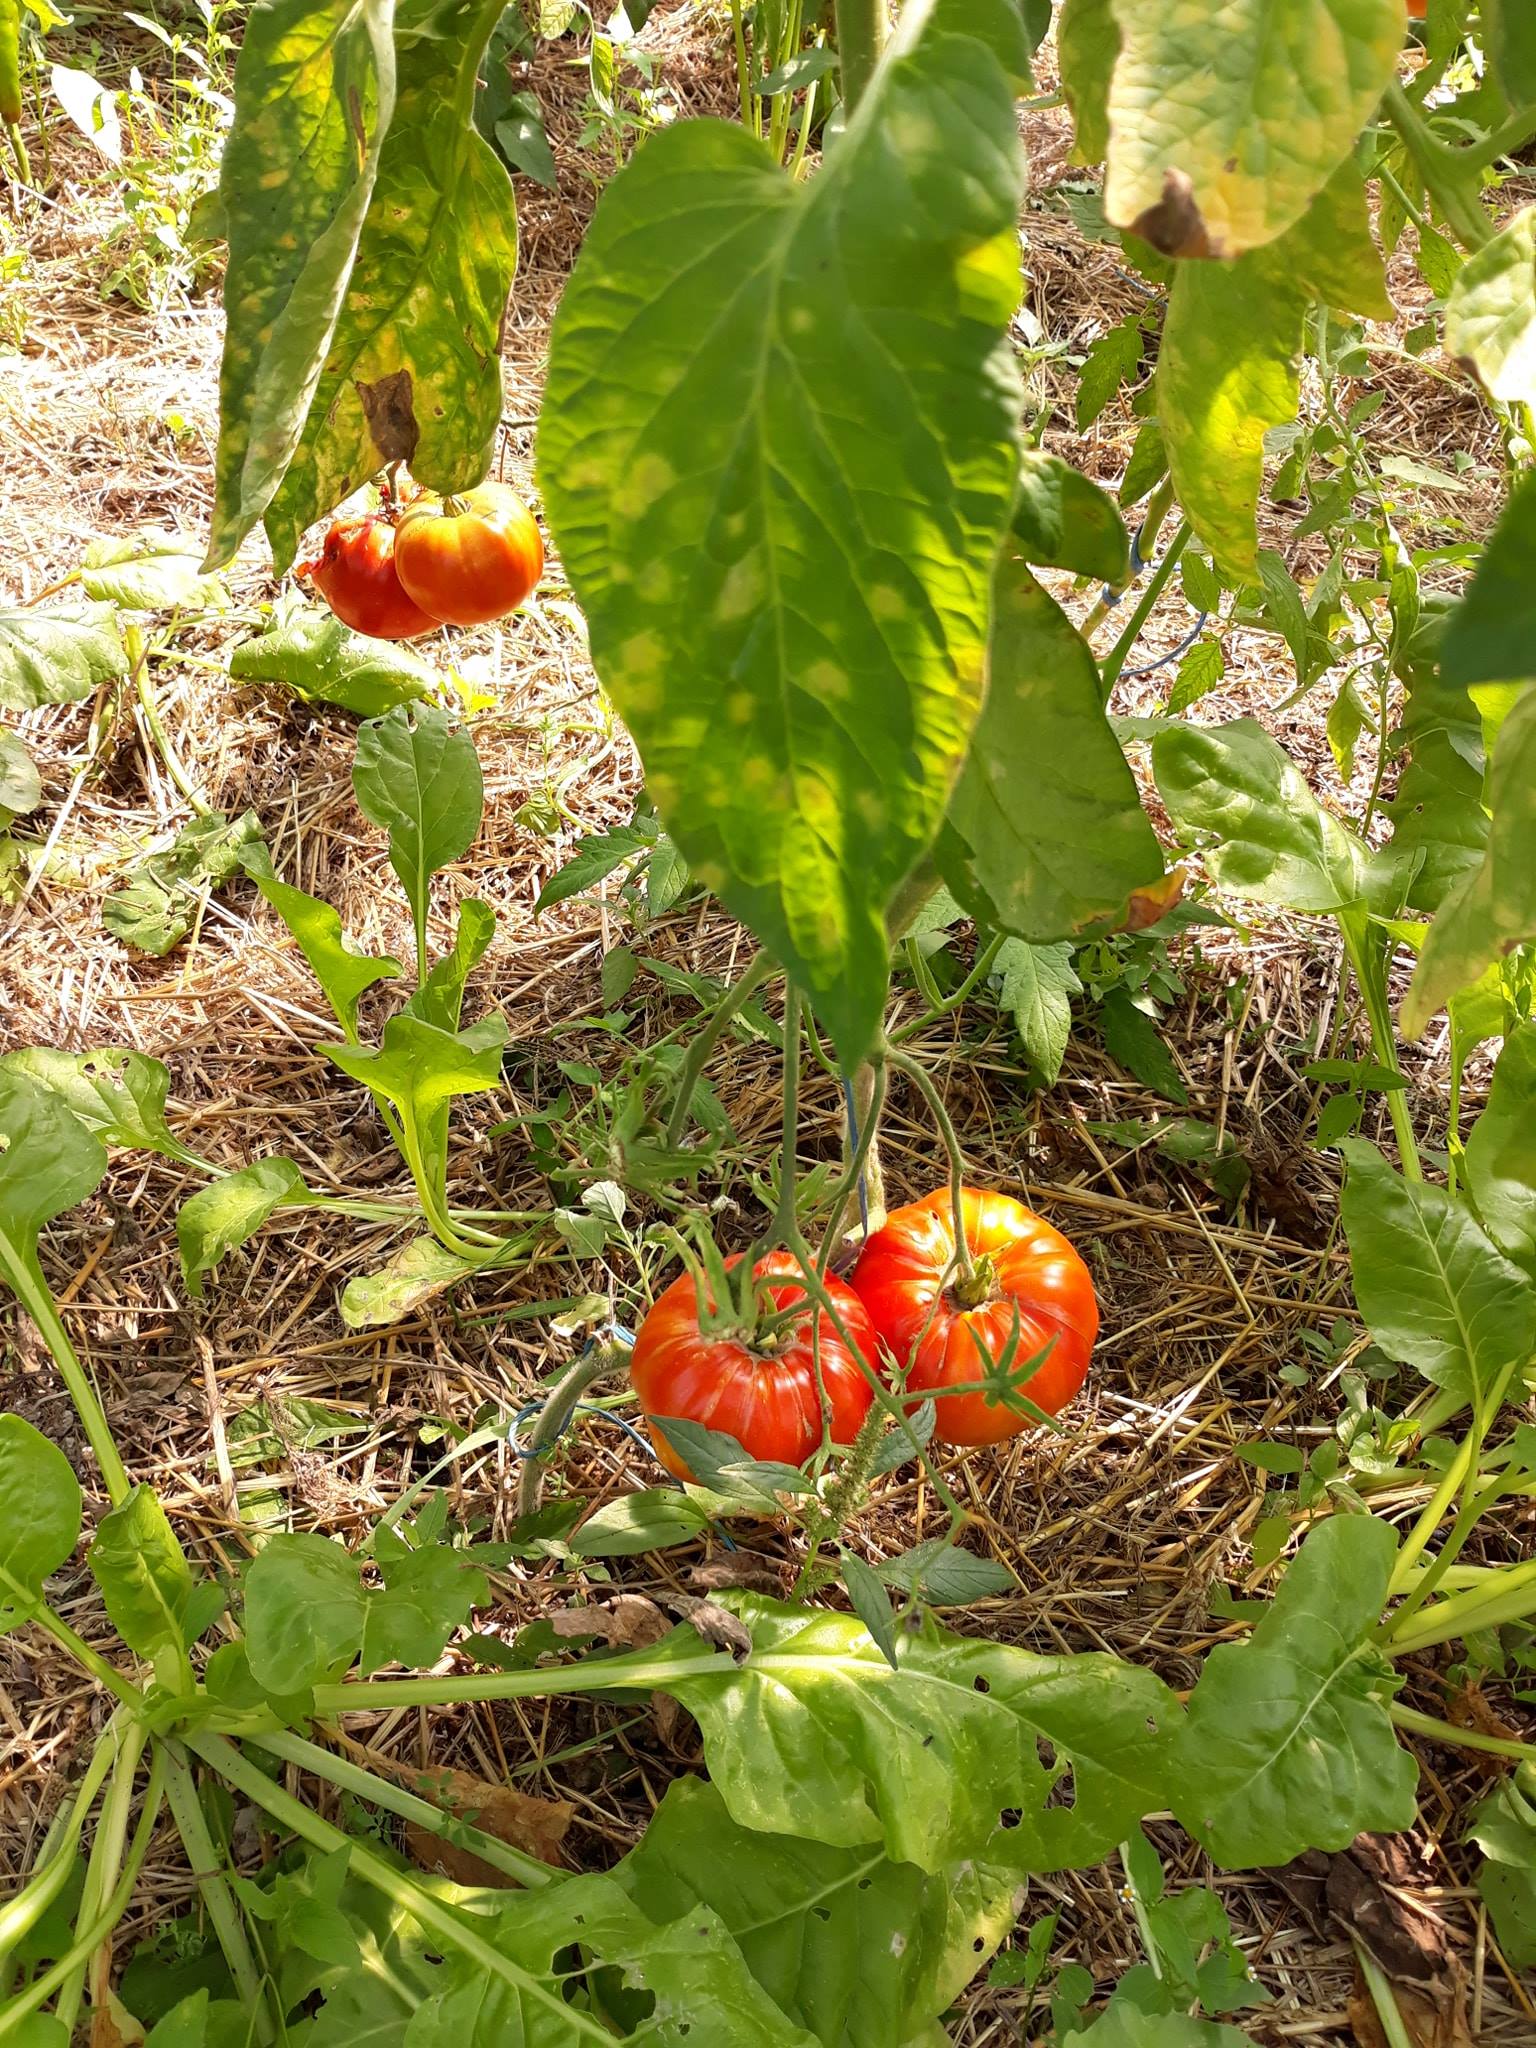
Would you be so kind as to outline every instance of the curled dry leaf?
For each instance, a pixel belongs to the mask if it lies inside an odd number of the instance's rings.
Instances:
[[[564,1867],[563,1843],[576,1809],[566,1800],[551,1801],[527,1794],[510,1785],[499,1785],[451,1768],[414,1777],[414,1789],[453,1816],[552,1866]],[[410,1855],[422,1870],[441,1873],[458,1884],[474,1887],[511,1887],[515,1881],[467,1850],[414,1823],[409,1823],[404,1834]]]
[[[738,1550],[730,1555],[696,1565],[687,1572],[688,1583],[697,1594],[706,1595],[716,1591],[734,1588],[767,1592],[781,1598],[787,1598],[796,1573],[785,1561]]]
[[[752,1653],[752,1639],[749,1631],[739,1618],[707,1599],[680,1594],[669,1597],[668,1605],[689,1623],[708,1645],[728,1650],[738,1663]]]
[[[609,1602],[559,1610],[547,1616],[550,1627],[558,1636],[581,1639],[602,1639],[617,1647],[642,1650],[669,1634],[672,1625],[656,1604],[643,1596],[625,1593]]]

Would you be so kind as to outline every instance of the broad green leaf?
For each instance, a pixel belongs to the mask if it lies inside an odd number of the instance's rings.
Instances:
[[[660,1680],[700,1722],[711,1778],[737,1824],[846,1847],[883,1842],[887,1855],[935,1873],[965,1856],[1024,1872],[1078,1866],[1101,1857],[1141,1815],[1167,1802],[1164,1756],[1178,1709],[1159,1678],[1105,1655],[1051,1657],[951,1634],[929,1621],[920,1633],[899,1632],[895,1670],[862,1625],[847,1615],[798,1609],[756,1596],[734,1592],[720,1597],[752,1631],[754,1652],[736,1671]],[[1041,1739],[1055,1751],[1050,1768],[1041,1761]],[[1072,1797],[1062,1804],[1069,1771]]]
[[[1232,257],[1272,242],[1297,221],[1350,152],[1395,73],[1403,39],[1403,0],[1187,0],[1171,17],[1166,0],[1112,0],[1124,43],[1111,80],[1105,206],[1107,217],[1173,257]]]
[[[332,906],[276,878],[264,846],[256,857],[248,857],[244,865],[261,892],[283,920],[316,977],[349,1041],[357,1038],[357,1005],[366,989],[403,973],[402,964],[391,956],[369,956],[354,949],[343,931],[339,914]]]
[[[409,1242],[375,1273],[356,1276],[347,1282],[341,1297],[341,1315],[347,1329],[385,1328],[406,1318],[424,1303],[443,1294],[449,1288],[480,1269],[476,1263],[452,1253],[431,1236],[424,1236]]]
[[[343,1548],[314,1533],[278,1534],[268,1539],[245,1573],[245,1647],[252,1676],[265,1691],[281,1696],[294,1695],[351,1665],[362,1641],[366,1603],[357,1563]]]
[[[1536,207],[1528,207],[1514,216],[1483,248],[1474,252],[1460,269],[1446,307],[1444,347],[1478,378],[1492,397],[1510,404],[1536,405]],[[1531,41],[1536,52],[1535,30]]]
[[[963,1606],[1011,1592],[1018,1585],[1013,1573],[994,1559],[983,1558],[941,1539],[928,1539],[878,1567],[878,1576],[888,1584],[918,1596],[925,1604],[936,1607]]]
[[[1357,750],[1361,737],[1370,728],[1370,717],[1362,700],[1352,681],[1346,680],[1339,688],[1327,713],[1326,735],[1340,780],[1347,785],[1353,776]]]
[[[1221,1645],[1208,1656],[1172,1749],[1171,1803],[1177,1816],[1221,1867],[1238,1868],[1283,1864],[1310,1848],[1341,1851],[1363,1830],[1395,1831],[1412,1824],[1417,1767],[1397,1740],[1386,1706],[1398,1682],[1390,1664],[1371,1641],[1385,1602],[1397,1544],[1391,1526],[1370,1516],[1336,1515],[1315,1527],[1283,1578],[1278,1593],[1246,1643]]]
[[[1428,933],[1417,968],[1401,1008],[1402,1029],[1412,1038],[1421,1034],[1432,1015],[1453,996],[1477,980],[1490,961],[1536,935],[1536,688],[1527,687],[1498,734],[1489,775],[1489,805],[1492,815],[1487,844],[1479,867],[1469,872],[1445,900]]]
[[[840,1575],[854,1612],[893,1670],[899,1669],[896,1651],[896,1620],[889,1593],[874,1569],[853,1551],[844,1547],[840,1564]]]
[[[983,695],[991,563],[1011,512],[1017,476],[1019,386],[1006,334],[1020,292],[1016,225],[1024,174],[1009,83],[992,52],[966,33],[963,0],[907,10],[869,90],[815,179],[791,181],[738,126],[693,119],[656,133],[604,193],[555,323],[539,446],[540,471],[556,539],[589,623],[596,670],[641,749],[650,796],[697,879],[745,921],[809,990],[846,1061],[862,1054],[877,1028],[887,986],[886,906],[935,833]]]
[[[1124,913],[1130,893],[1163,874],[1162,853],[1138,798],[1130,767],[1105,718],[1098,670],[1086,643],[1061,608],[1009,549],[996,573],[990,685],[986,703],[950,805],[938,859],[947,885],[975,917],[1030,941],[1056,941]]]
[[[1227,2023],[1183,2013],[1146,2013],[1125,1996],[1115,1996],[1105,2011],[1086,2028],[1073,2030],[1062,2037],[1061,2048],[1159,2048],[1253,2048],[1252,2037]]]
[[[0,709],[19,712],[49,704],[81,701],[100,685],[126,674],[128,665],[117,628],[115,607],[100,604],[74,614],[25,611],[0,613]]]
[[[41,1596],[44,1580],[71,1556],[80,1535],[82,1515],[81,1491],[68,1460],[56,1446],[18,1415],[0,1414],[0,1499],[5,1505],[0,1517],[0,1634],[6,1633],[26,1619]]]
[[[406,1127],[407,1141],[420,1153],[420,1162],[436,1186],[441,1187],[450,1101],[457,1096],[498,1088],[507,1029],[504,1019],[494,1013],[467,1030],[453,1034],[402,1012],[388,1018],[380,1047],[324,1045],[320,1048],[337,1067],[395,1108]]]
[[[195,1156],[172,1135],[165,1116],[171,1076],[162,1062],[130,1048],[110,1047],[79,1053],[39,1047],[23,1049],[0,1058],[0,1072],[18,1073],[61,1099],[79,1122],[107,1145],[150,1151],[186,1163],[195,1163]]]
[[[1066,942],[1038,946],[1024,940],[1008,939],[997,955],[996,972],[1002,977],[998,1005],[1012,1016],[1025,1050],[1047,1086],[1053,1086],[1058,1078],[1071,1028],[1071,998],[1083,989],[1072,963],[1072,947]]]
[[[108,932],[125,944],[155,957],[163,957],[187,936],[207,891],[231,879],[241,869],[247,850],[261,841],[261,824],[256,812],[250,809],[232,820],[220,811],[199,816],[182,828],[171,846],[144,859],[103,902],[102,921]]]
[[[1372,1335],[1387,1354],[1414,1366],[1429,1380],[1469,1398],[1488,1391],[1504,1369],[1523,1358],[1536,1342],[1536,1296],[1528,1276],[1504,1257],[1481,1229],[1467,1207],[1442,1187],[1401,1177],[1363,1140],[1347,1140],[1341,1147],[1349,1166],[1340,1212],[1350,1246],[1355,1296]]]
[[[1481,558],[1464,599],[1446,621],[1440,648],[1440,672],[1443,685],[1459,689],[1522,680],[1536,675],[1536,581],[1531,574],[1531,562],[1536,559],[1536,477],[1528,476],[1514,491]]]
[[[460,904],[454,947],[434,964],[425,983],[404,1005],[406,1012],[451,1033],[458,1029],[467,979],[488,949],[495,932],[495,913],[487,903],[469,898]]]
[[[1300,769],[1255,720],[1241,719],[1216,728],[1170,727],[1155,735],[1151,757],[1159,792],[1180,833],[1215,837],[1206,857],[1213,880],[1240,895],[1302,911],[1334,911],[1359,899],[1364,886],[1363,848],[1317,801]]]
[[[425,1669],[436,1663],[450,1637],[467,1622],[473,1608],[489,1603],[490,1587],[483,1573],[449,1547],[432,1546],[381,1559],[382,1587],[368,1592],[362,1639],[361,1670],[364,1676],[391,1662]]]
[[[1419,857],[1407,901],[1412,908],[1428,912],[1439,910],[1454,887],[1479,866],[1487,844],[1490,820],[1482,805],[1483,771],[1467,755],[1457,738],[1475,729],[1472,724],[1454,730],[1438,724],[1417,723],[1411,728],[1401,728],[1411,748],[1394,796],[1386,809],[1393,822],[1392,848]],[[1479,739],[1476,751],[1479,764],[1483,752]]]
[[[1514,1781],[1505,1781],[1478,1805],[1467,1833],[1483,1852],[1484,1861],[1477,1875],[1478,1889],[1488,1907],[1501,1950],[1507,1962],[1518,1971],[1536,1967],[1536,1809]]]
[[[1063,0],[1057,26],[1058,65],[1063,89],[1074,118],[1076,157],[1084,163],[1097,163],[1104,160],[1109,146],[1108,91],[1120,49],[1120,33],[1112,0]]]
[[[194,1589],[193,1572],[154,1489],[142,1484],[135,1486],[125,1501],[102,1518],[89,1551],[88,1562],[113,1625],[130,1649],[147,1658],[167,1646],[180,1650],[183,1638],[183,1620]]]
[[[1171,1052],[1150,1015],[1138,1006],[1124,986],[1110,989],[1099,1006],[1098,1020],[1106,1049],[1122,1067],[1174,1104],[1182,1106],[1188,1102],[1188,1092]]]
[[[289,1158],[277,1156],[256,1161],[214,1181],[185,1200],[177,1213],[176,1230],[183,1276],[189,1296],[202,1299],[204,1274],[215,1269],[229,1253],[251,1238],[278,1208],[304,1202],[309,1194],[300,1168]]]
[[[1116,503],[1101,488],[1062,459],[1033,448],[1022,457],[1018,497],[1013,514],[1011,538],[1023,560],[1037,566],[1068,569],[1118,587],[1129,577],[1129,540]]]
[[[375,186],[380,150],[395,106],[395,0],[269,0],[249,13],[236,72],[236,115],[222,155],[219,195],[229,253],[224,287],[225,339],[220,378],[220,434],[207,568],[222,567],[266,510],[296,452],[326,362]]]
[[[708,1524],[708,1514],[689,1494],[672,1488],[657,1487],[618,1497],[588,1518],[569,1539],[570,1548],[579,1556],[602,1557],[641,1554],[695,1540]]]
[[[43,1280],[36,1249],[38,1234],[47,1222],[91,1195],[107,1170],[107,1153],[96,1136],[82,1125],[60,1097],[14,1069],[0,1069],[0,1264],[13,1287],[22,1275],[42,1290]]]
[[[1510,104],[1520,109],[1536,102],[1536,16],[1525,0],[1481,0],[1480,11],[1483,33],[1494,70]]]
[[[1158,414],[1179,502],[1222,573],[1235,581],[1254,581],[1257,570],[1256,507],[1262,483],[1265,434],[1296,417],[1299,389],[1296,361],[1305,306],[1311,298],[1381,318],[1391,317],[1379,254],[1371,242],[1361,178],[1351,162],[1320,192],[1301,221],[1271,247],[1229,263],[1188,262],[1178,265],[1164,328],[1157,378]]]
[[[218,609],[228,605],[230,595],[222,578],[203,573],[197,552],[184,537],[164,532],[147,532],[125,539],[100,539],[89,544],[81,558],[80,581],[85,594],[93,600],[132,610]]]
[[[411,904],[419,949],[423,948],[432,874],[466,853],[479,830],[483,806],[483,783],[476,747],[467,732],[452,727],[445,712],[431,704],[400,708],[359,728],[352,782],[359,806],[372,823],[388,831],[390,863]]]
[[[1506,1255],[1530,1272],[1536,1270],[1536,1024],[1525,1023],[1507,1037],[1497,1061],[1486,1105],[1467,1138],[1464,1155],[1466,1183],[1476,1209],[1491,1238]]]
[[[32,755],[16,735],[8,731],[0,731],[0,828],[11,818],[28,814],[42,802],[42,787],[40,775]]]
[[[473,124],[463,85],[464,67],[481,53],[503,9],[494,0],[395,0],[397,94],[378,161],[376,186],[357,240],[356,256],[291,463],[265,519],[276,563],[286,567],[302,530],[386,464],[404,457],[418,482],[445,493],[477,485],[490,469],[503,402],[499,357],[503,317],[517,262],[517,212],[508,172]]]
[[[639,1844],[614,1870],[611,1877],[657,1922],[680,1916],[697,1900],[721,1915],[756,1980],[787,2016],[837,2048],[883,2048],[910,2041],[922,2020],[943,2011],[1011,1928],[1017,1916],[1017,1873],[966,1862],[935,1875],[887,1859],[877,1847],[846,1848],[743,1828],[734,1822],[714,1785],[686,1776],[671,1784]]]
[[[292,607],[275,617],[266,631],[236,646],[229,660],[230,675],[238,681],[283,684],[305,703],[334,705],[366,720],[379,717],[398,705],[431,697],[437,681],[431,669],[402,644],[381,641],[353,632],[331,613],[310,607]]]

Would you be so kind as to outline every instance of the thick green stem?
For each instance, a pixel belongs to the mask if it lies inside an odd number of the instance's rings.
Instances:
[[[119,1712],[98,1740],[73,1800],[59,1812],[49,1830],[31,1878],[24,1887],[0,1905],[0,1983],[4,1982],[6,1961],[15,1945],[36,1925],[67,1884],[74,1867],[77,1844],[86,1819],[115,1760],[124,1717]]]
[[[515,1509],[519,1517],[533,1514],[540,1504],[546,1457],[563,1433],[582,1394],[596,1381],[622,1368],[628,1356],[628,1344],[599,1343],[572,1363],[550,1392],[525,1444],[520,1447],[522,1459]]]
[[[389,1710],[402,1706],[432,1706],[533,1697],[552,1697],[630,1688],[663,1690],[678,1679],[728,1675],[737,1669],[728,1653],[701,1652],[698,1658],[642,1657],[633,1663],[623,1657],[588,1661],[565,1668],[538,1668],[531,1671],[398,1679],[362,1680],[345,1684],[316,1686],[313,1694],[315,1713],[323,1718],[355,1711]]]
[[[1384,976],[1366,956],[1364,935],[1355,929],[1353,916],[1347,912],[1338,918],[1342,939],[1366,1012],[1375,1061],[1397,1075],[1402,1073],[1391,1017]],[[1424,1178],[1405,1088],[1387,1091],[1387,1105],[1398,1147],[1404,1177],[1415,1182]]]
[[[878,1228],[885,1218],[884,1182],[879,1169],[876,1138],[886,1092],[886,1068],[883,1061],[867,1063],[860,1070],[859,1080],[868,1077],[868,1087],[861,1093],[858,1083],[852,1084],[857,1141],[850,1151],[846,1174],[834,1194],[817,1270],[823,1278],[840,1244],[846,1210],[862,1176],[864,1181],[870,1231]]]
[[[888,33],[887,0],[835,0],[835,27],[843,98],[849,116],[853,114],[874,73]]]
[[[1107,701],[1118,681],[1130,654],[1192,536],[1192,529],[1185,519],[1175,531],[1167,549],[1155,567],[1127,625],[1106,658],[1101,669],[1103,695]]]
[[[144,1696],[141,1690],[65,1623],[45,1601],[40,1601],[27,1617],[67,1651],[83,1669],[105,1686],[120,1702],[131,1708],[142,1707]]]
[[[277,2019],[270,2007],[266,1982],[252,1952],[242,1915],[229,1885],[205,1817],[189,1763],[180,1747],[166,1742],[166,1797],[199,1891],[245,2011],[250,2017],[258,2043],[268,2044],[277,2038]]]
[[[1462,1728],[1390,1701],[1387,1711],[1394,1724],[1405,1731],[1454,1746],[1526,1762],[1536,1761],[1536,1746],[1485,1734],[1471,1728]]]
[[[92,1928],[104,1913],[120,1881],[136,1772],[147,1742],[147,1730],[141,1721],[126,1717],[117,1729],[111,1775],[90,1852],[77,1919],[77,1929]],[[78,1954],[81,1943],[76,1942],[76,1960],[61,1984],[56,2010],[68,2038],[72,2036],[83,1998],[88,1960],[97,1943]],[[154,1805],[159,1806],[158,1786]]]
[[[666,1130],[665,1141],[669,1149],[677,1149],[686,1130],[693,1097],[711,1054],[731,1022],[756,992],[774,974],[776,962],[764,951],[760,951],[721,999],[713,1014],[690,1046],[679,1076],[676,1095]]]
[[[1464,1637],[1470,1631],[1481,1631],[1524,1619],[1536,1612],[1536,1562],[1506,1568],[1493,1584],[1478,1586],[1442,1599],[1419,1614],[1417,1627],[1391,1628],[1387,1640],[1393,1656],[1406,1655]]]
[[[1435,1491],[1399,1550],[1389,1589],[1389,1596],[1401,1593],[1409,1574],[1429,1543],[1449,1507],[1477,1469],[1477,1462],[1489,1426],[1501,1407],[1517,1368],[1513,1363],[1499,1375],[1486,1406],[1478,1405],[1469,1429]]]
[[[70,1394],[114,1506],[122,1504],[132,1488],[90,1378],[76,1354],[37,1261],[17,1253],[10,1239],[0,1232],[0,1271],[44,1338]]]

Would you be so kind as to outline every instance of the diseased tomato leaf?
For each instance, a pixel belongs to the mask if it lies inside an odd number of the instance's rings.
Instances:
[[[1129,577],[1129,540],[1115,500],[1064,460],[1038,449],[1026,450],[1021,463],[1019,491],[1012,522],[1012,537],[1024,559],[1035,566],[1067,568],[1078,574],[1094,576],[1117,588]]]
[[[808,989],[846,1062],[863,1055],[877,1027],[887,984],[886,906],[933,837],[983,694],[989,569],[1014,501],[1018,378],[1005,337],[1020,289],[1016,221],[1024,181],[1010,86],[969,5],[944,1],[902,25],[848,128],[813,180],[791,181],[743,130],[717,121],[684,121],[653,136],[604,193],[557,316],[538,448],[553,533],[589,621],[595,667],[642,752],[650,796],[695,877],[747,923]]]

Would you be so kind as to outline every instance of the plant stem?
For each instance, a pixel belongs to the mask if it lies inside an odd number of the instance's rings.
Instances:
[[[562,1873],[426,1800],[319,1745],[283,1730],[244,1738],[246,1742],[295,1765],[472,1852],[482,1860],[528,1887],[539,1887],[558,1880]]]
[[[837,46],[840,63],[841,88],[848,115],[852,117],[875,71],[888,31],[886,0],[835,0],[834,8]]]
[[[731,7],[741,120],[744,127],[753,132],[757,132],[754,114],[751,72],[744,32],[742,0],[731,0]]]
[[[1461,160],[1471,168],[1486,169],[1536,135],[1536,105],[1523,107],[1512,114],[1481,143],[1461,153]]]
[[[1361,1941],[1357,1937],[1353,1944],[1360,1972],[1369,1993],[1387,2048],[1416,2048],[1413,2039],[1409,2036],[1392,1985]]]
[[[148,1738],[144,1723],[127,1716],[117,1728],[110,1777],[90,1853],[76,1923],[77,1929],[91,1927],[101,1917],[120,1879],[136,1772]],[[57,2016],[71,2039],[83,1998],[88,1958],[98,1944],[94,1940],[83,1955],[78,1955],[63,1981],[57,2003]],[[155,1768],[164,1771],[157,1752]]]
[[[973,1280],[975,1270],[965,1225],[964,1200],[965,1163],[958,1135],[938,1089],[919,1061],[909,1054],[892,1049],[888,1055],[892,1067],[911,1080],[921,1093],[938,1129],[948,1155],[956,1258],[963,1283]]]
[[[1496,1737],[1471,1729],[1464,1729],[1394,1702],[1388,1702],[1388,1712],[1393,1723],[1405,1731],[1456,1746],[1525,1762],[1536,1761],[1536,1746],[1515,1740]]]
[[[124,632],[125,650],[129,657],[136,696],[149,734],[171,781],[197,816],[204,817],[211,815],[211,807],[202,796],[165,732],[154,697],[148,670],[149,650],[140,628],[129,626]]]
[[[765,950],[755,955],[741,975],[721,999],[713,1014],[690,1046],[679,1077],[676,1095],[666,1129],[665,1142],[669,1149],[678,1148],[686,1130],[692,1099],[705,1067],[716,1045],[733,1019],[775,970],[775,962]]]
[[[1498,1412],[1518,1366],[1513,1363],[1505,1368],[1495,1383],[1486,1408],[1477,1406],[1469,1429],[1435,1491],[1399,1551],[1389,1586],[1389,1597],[1401,1592],[1407,1575],[1423,1553],[1450,1504],[1477,1468],[1477,1461],[1489,1425]]]
[[[1483,247],[1493,238],[1494,229],[1478,197],[1467,185],[1467,172],[1477,175],[1475,157],[1470,161],[1441,143],[1429,132],[1418,109],[1412,104],[1400,83],[1395,80],[1388,85],[1383,103],[1390,119],[1446,221],[1469,254]]]
[[[132,1709],[143,1707],[144,1696],[141,1690],[65,1623],[45,1601],[39,1601],[28,1618],[67,1651],[82,1668],[101,1683],[124,1705]]]
[[[850,1153],[846,1174],[835,1192],[818,1262],[818,1272],[824,1279],[829,1263],[840,1245],[847,1206],[860,1181],[864,1178],[870,1228],[876,1228],[876,1204],[883,1221],[884,1195],[877,1164],[872,1178],[868,1166],[875,1153],[875,1140],[885,1099],[887,1070],[883,1060],[869,1063],[859,1071],[870,1076],[871,1088],[861,1113],[856,1091],[854,1095],[854,1119],[858,1138]]]
[[[993,971],[999,954],[1006,942],[1006,934],[997,934],[982,947],[975,962],[959,986],[949,995],[943,997],[921,1017],[906,1024],[890,1035],[892,1044],[902,1045],[919,1035],[933,1023],[961,1008],[979,986]]]
[[[264,2045],[276,2039],[277,2026],[270,2006],[266,1981],[253,1955],[242,1916],[226,1878],[204,1814],[188,1760],[178,1745],[166,1743],[166,1797],[194,1877],[243,2007],[250,2016],[258,2041]]]
[[[598,1342],[576,1359],[554,1385],[520,1454],[523,1460],[517,1492],[516,1511],[519,1517],[533,1514],[539,1506],[545,1467],[545,1454],[552,1449],[564,1431],[582,1394],[596,1381],[622,1368],[628,1357],[630,1348],[627,1342]]]
[[[117,1715],[97,1742],[71,1804],[60,1810],[48,1832],[31,1878],[25,1887],[0,1904],[0,1982],[11,1950],[33,1927],[66,1886],[74,1864],[77,1843],[86,1818],[113,1764],[123,1716]]]
[[[0,1269],[15,1295],[41,1332],[64,1380],[114,1506],[122,1504],[132,1488],[91,1380],[76,1354],[35,1257],[18,1252],[5,1234],[0,1232]]]
[[[1397,1075],[1402,1073],[1386,993],[1384,965],[1372,962],[1365,953],[1365,929],[1356,929],[1354,917],[1348,911],[1337,918],[1346,954],[1365,1005],[1374,1056],[1378,1063]],[[1404,1177],[1411,1181],[1422,1181],[1423,1175],[1416,1137],[1404,1089],[1387,1090],[1387,1106],[1398,1146]]]
[[[1103,694],[1106,702],[1119,679],[1130,653],[1169,580],[1178,561],[1192,537],[1192,528],[1187,520],[1181,520],[1165,552],[1156,565],[1126,627],[1101,666]]]
[[[1417,1628],[1392,1629],[1387,1640],[1393,1655],[1411,1654],[1464,1636],[1469,1631],[1496,1627],[1536,1614],[1536,1560],[1507,1568],[1498,1575],[1498,1583],[1478,1586],[1440,1600],[1419,1615]]]

